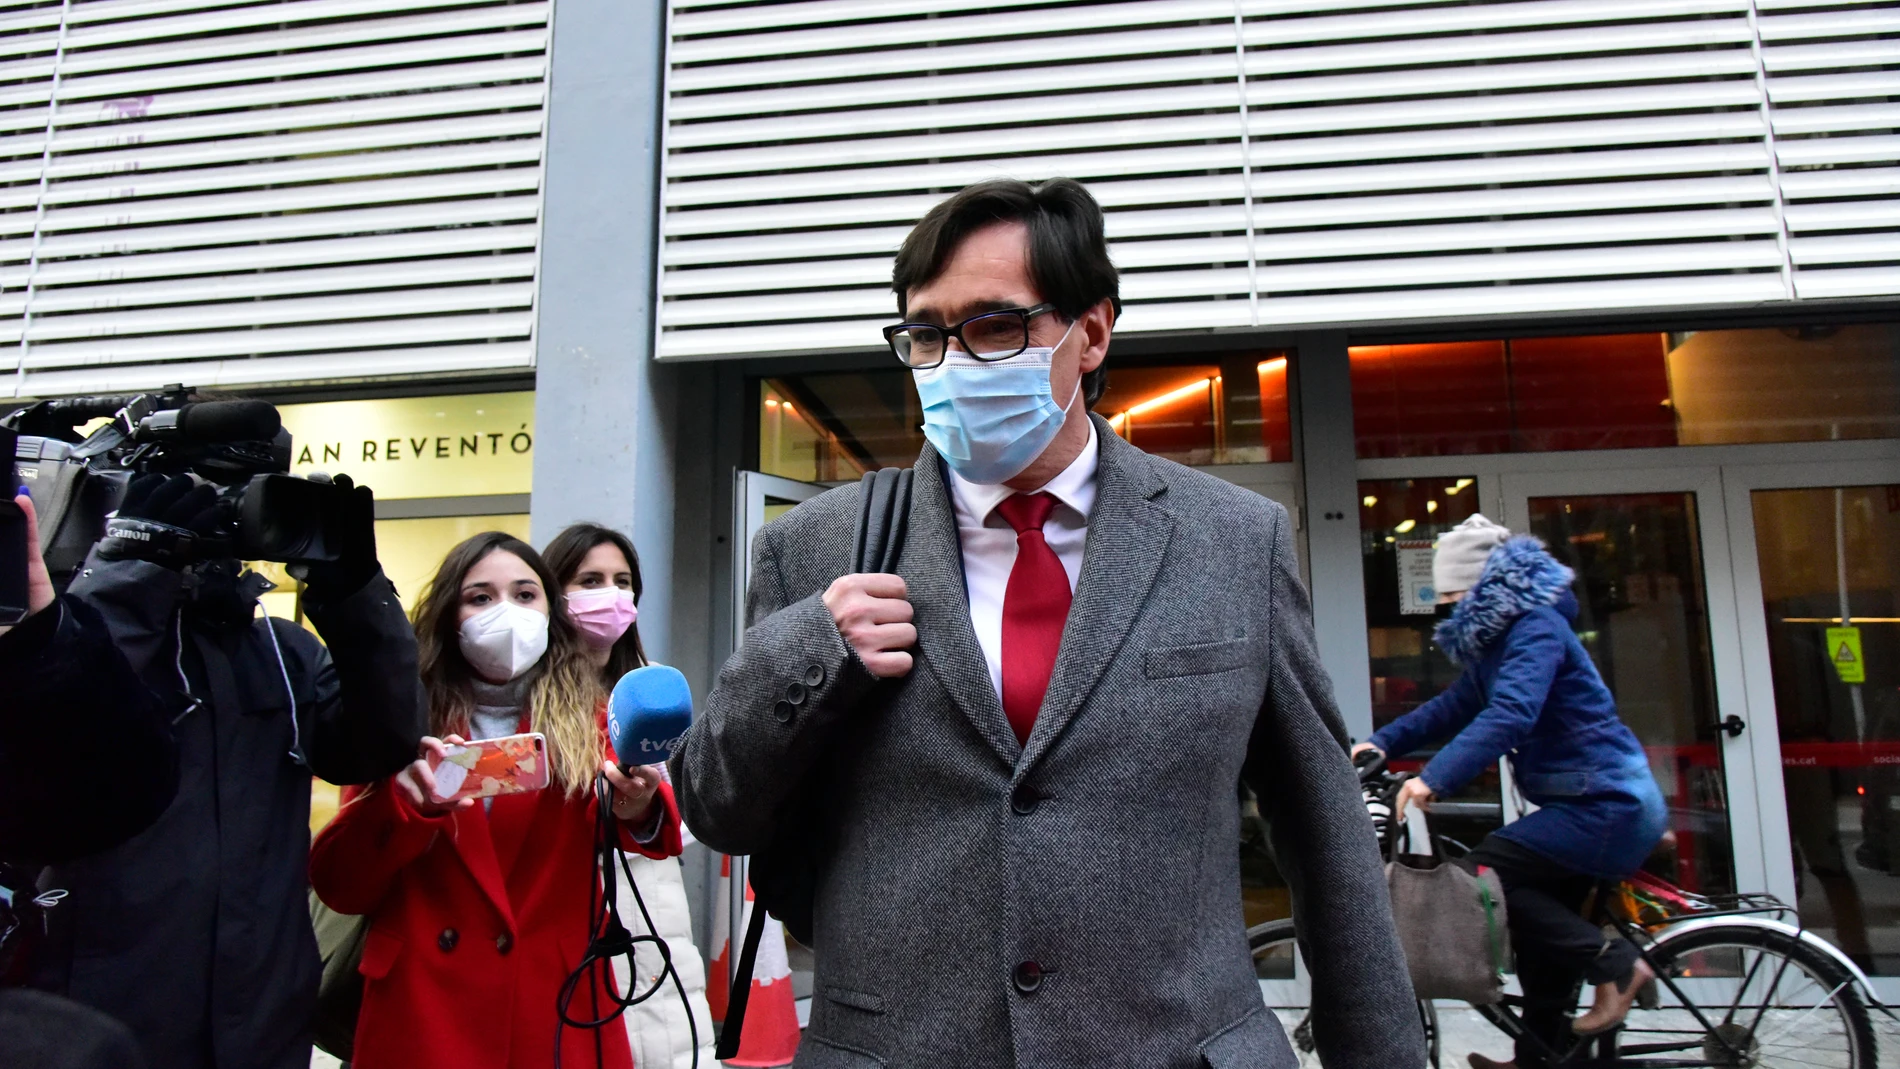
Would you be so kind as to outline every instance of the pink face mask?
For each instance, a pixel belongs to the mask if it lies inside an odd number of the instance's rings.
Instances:
[[[565,596],[570,616],[589,644],[597,649],[605,649],[614,645],[637,620],[637,610],[632,593],[617,587],[573,591]]]

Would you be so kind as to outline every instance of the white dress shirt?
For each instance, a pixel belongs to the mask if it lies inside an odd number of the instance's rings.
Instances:
[[[1007,486],[972,483],[950,469],[950,484],[961,548],[970,616],[999,700],[1002,692],[1002,617],[1007,583],[1017,555],[1017,534],[995,509],[998,504],[1018,492]],[[1088,521],[1096,495],[1100,445],[1092,421],[1088,422],[1088,442],[1073,462],[1036,492],[1047,492],[1059,502],[1043,526],[1045,540],[1063,565],[1073,594],[1082,566]]]

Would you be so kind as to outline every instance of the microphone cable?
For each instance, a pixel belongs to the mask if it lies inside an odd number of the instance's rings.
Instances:
[[[596,817],[595,860],[600,877],[591,883],[588,912],[589,942],[580,962],[564,981],[557,997],[558,1022],[555,1039],[554,1069],[562,1068],[562,1041],[566,1028],[593,1030],[597,1069],[604,1066],[604,1044],[599,1030],[619,1020],[626,1010],[655,996],[670,978],[685,1012],[693,1048],[692,1069],[699,1069],[700,1045],[696,1017],[665,940],[659,935],[619,843],[617,820],[612,814],[613,789],[602,773],[595,780]],[[620,917],[616,891],[616,864],[634,898],[648,934],[634,936]],[[642,943],[653,945],[662,959],[661,973],[645,991],[638,991],[637,951]],[[580,984],[592,980],[598,970],[605,971],[601,983],[588,983],[591,1019],[579,1020],[572,1017],[572,1002]],[[620,993],[613,975],[612,961],[624,957],[629,975],[627,994]],[[599,993],[605,986],[612,1008],[602,1014]]]

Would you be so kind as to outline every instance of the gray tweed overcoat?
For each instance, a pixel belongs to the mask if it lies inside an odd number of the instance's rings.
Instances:
[[[1261,496],[1134,449],[1097,420],[1101,467],[1082,569],[1046,699],[1026,745],[1018,745],[993,688],[969,618],[953,511],[938,455],[927,446],[918,461],[909,534],[899,559],[920,634],[914,671],[899,681],[874,682],[842,640],[820,597],[849,567],[859,488],[827,491],[764,528],[754,543],[748,630],[673,762],[684,820],[702,841],[725,853],[748,854],[770,838],[776,813],[809,774],[829,777],[827,826],[812,837],[821,875],[815,908],[816,992],[797,1067],[1287,1069],[1297,1061],[1257,988],[1239,902],[1237,781],[1244,774],[1262,800],[1312,969],[1315,1034],[1328,1069],[1419,1069],[1424,1045],[1369,823],[1345,754],[1342,724],[1317,654],[1285,509]]]

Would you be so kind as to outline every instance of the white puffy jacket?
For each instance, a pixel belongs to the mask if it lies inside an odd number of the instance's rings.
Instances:
[[[698,1030],[701,1069],[716,1069],[713,1025],[705,996],[706,970],[704,959],[693,940],[691,918],[679,859],[653,859],[629,853],[627,859],[658,936],[666,941]],[[655,995],[625,1012],[636,1069],[692,1069],[693,1045],[687,1012],[670,978]],[[663,967],[658,948],[644,943],[637,947],[638,972],[633,991],[650,989]],[[620,916],[634,936],[647,934],[633,895],[622,880],[616,882]],[[615,970],[622,991],[628,990],[624,958],[615,958]]]

